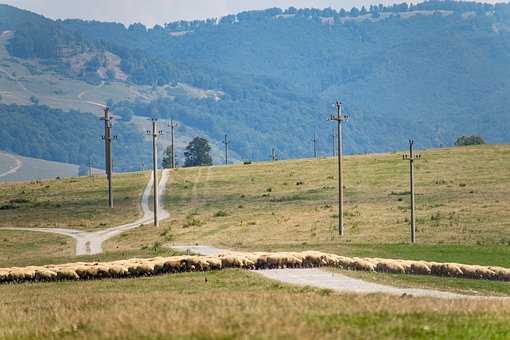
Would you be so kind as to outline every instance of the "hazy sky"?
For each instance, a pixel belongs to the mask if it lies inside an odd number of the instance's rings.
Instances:
[[[59,18],[71,18],[94,19],[102,21],[114,21],[129,24],[135,22],[141,22],[148,26],[184,19],[184,20],[201,19],[209,17],[218,17],[245,10],[277,7],[286,8],[292,6],[300,8],[307,7],[326,8],[326,7],[350,9],[354,6],[368,5],[372,3],[381,3],[386,4],[399,3],[404,1],[386,0],[376,1],[364,0],[0,0],[0,3],[6,3],[20,8],[27,9],[54,19]]]

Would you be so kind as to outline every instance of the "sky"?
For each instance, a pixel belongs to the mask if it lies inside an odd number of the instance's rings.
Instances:
[[[311,7],[318,8],[325,8],[330,7],[338,9],[342,8],[349,9],[354,6],[359,7],[376,3],[389,4],[402,2],[405,0],[382,0],[378,1],[362,0],[0,0],[0,2],[36,12],[53,19],[64,19],[68,18],[93,19],[101,21],[108,21],[121,22],[127,25],[136,22],[140,22],[150,27],[159,24],[180,20],[190,20],[224,16],[246,10],[263,9],[274,7],[287,8],[291,6],[299,8]]]

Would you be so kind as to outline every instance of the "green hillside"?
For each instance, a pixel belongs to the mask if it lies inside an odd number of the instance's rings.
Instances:
[[[219,143],[226,132],[232,137],[232,149],[240,159],[267,159],[272,147],[277,147],[281,158],[310,156],[313,132],[318,132],[320,154],[330,153],[332,125],[326,121],[335,100],[342,99],[351,118],[346,127],[346,150],[351,153],[395,150],[404,147],[407,139],[412,136],[424,147],[451,145],[459,135],[480,134],[491,144],[509,141],[510,122],[507,107],[510,24],[509,4],[488,5],[468,2],[432,1],[412,5],[376,6],[348,11],[309,9],[274,9],[241,13],[216,20],[171,23],[149,29],[139,24],[128,27],[118,24],[74,20],[54,21],[7,6],[0,6],[0,19],[4,51],[1,57],[0,93],[3,102],[30,105],[35,101],[69,111],[71,107],[97,114],[98,107],[94,103],[110,103],[117,114],[127,121],[133,116],[175,118],[184,126]]]

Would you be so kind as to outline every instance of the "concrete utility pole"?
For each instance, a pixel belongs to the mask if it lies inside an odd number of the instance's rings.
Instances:
[[[116,136],[112,136],[112,119],[110,116],[109,108],[107,106],[104,110],[104,117],[100,119],[104,120],[105,128],[103,139],[105,142],[105,164],[106,172],[108,183],[108,195],[109,207],[113,209],[113,200],[112,179],[113,165],[112,154],[112,150],[111,143],[112,145],[112,140],[117,138]]]
[[[178,126],[178,124],[174,122],[173,117],[169,126],[171,129],[171,149],[172,155],[171,164],[171,168],[174,169],[176,168],[176,164],[175,147],[175,130]]]
[[[318,140],[315,131],[314,134],[312,141],[313,142],[313,146],[314,158],[317,158],[317,144]]]
[[[228,139],[228,135],[226,133],[224,139],[223,143],[225,146],[225,164],[228,165],[228,145],[232,142]]]
[[[152,131],[148,130],[146,135],[152,135],[152,141],[153,163],[153,188],[154,222],[154,226],[159,226],[158,212],[159,204],[158,199],[159,201],[158,192],[158,179],[157,172],[158,168],[157,163],[157,141],[158,137],[162,135],[162,131],[157,131],[157,119],[152,117]]]
[[[411,211],[411,242],[414,244],[416,241],[416,221],[415,202],[414,179],[414,161],[421,159],[421,155],[415,155],[413,151],[414,140],[409,140],[409,155],[403,154],[403,160],[409,161],[410,167],[409,166],[410,174],[410,189]]]
[[[336,108],[337,110],[336,115],[331,115],[330,121],[337,121],[337,135],[338,157],[338,193],[339,211],[338,215],[339,235],[343,236],[344,232],[343,213],[343,198],[344,194],[343,183],[343,153],[342,122],[346,121],[349,117],[342,114],[342,103],[338,101],[336,103]]]
[[[274,148],[272,148],[272,155],[271,153],[272,160],[273,162],[277,160],[277,158],[276,149]]]
[[[87,165],[88,165],[89,169],[89,177],[92,177],[92,159],[89,155],[89,161]]]

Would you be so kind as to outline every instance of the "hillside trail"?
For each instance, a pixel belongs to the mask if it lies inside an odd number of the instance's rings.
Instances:
[[[151,175],[149,181],[144,190],[141,200],[141,209],[144,215],[134,222],[94,232],[87,232],[79,230],[64,228],[0,228],[0,231],[5,230],[27,231],[49,233],[62,235],[70,237],[76,240],[76,255],[94,255],[103,253],[102,244],[106,241],[123,233],[130,230],[135,229],[145,224],[153,221],[153,213],[149,206],[149,200],[152,189],[153,181],[153,176]],[[169,170],[163,170],[161,178],[158,187],[158,194],[161,202],[162,202],[170,174]],[[161,204],[160,209],[160,221],[170,217],[169,212],[164,209]]]
[[[324,289],[329,289],[340,293],[359,294],[386,294],[404,297],[427,297],[443,299],[479,299],[510,300],[510,297],[484,296],[467,295],[431,289],[405,288],[400,288],[366,281],[359,279],[349,277],[340,273],[327,272],[318,268],[304,268],[300,269],[274,269],[260,270],[252,271],[267,278],[285,283],[301,286],[307,286]],[[182,245],[180,246],[172,246],[171,248],[177,251],[187,253],[192,253],[207,256],[217,256],[231,251],[223,249],[201,245],[192,246]]]
[[[22,166],[23,164],[22,160],[11,155],[10,154],[0,153],[0,154],[5,156],[14,160],[16,164],[14,167],[3,173],[0,173],[0,178],[16,173]]]

